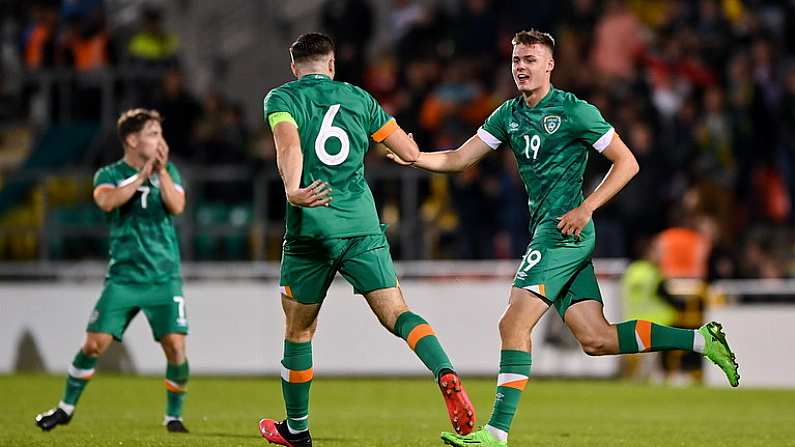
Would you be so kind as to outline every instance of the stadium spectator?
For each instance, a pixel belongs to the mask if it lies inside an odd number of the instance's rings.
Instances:
[[[131,38],[128,45],[128,51],[133,63],[146,67],[159,66],[167,66],[175,62],[179,45],[176,35],[165,30],[162,23],[162,12],[157,8],[150,6],[143,10],[141,28]]]

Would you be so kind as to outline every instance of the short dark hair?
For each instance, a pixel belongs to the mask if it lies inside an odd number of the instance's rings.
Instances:
[[[162,118],[159,112],[155,110],[140,108],[136,108],[125,111],[121,114],[117,122],[117,134],[121,141],[122,145],[126,145],[126,137],[131,134],[141,131],[149,121],[155,121],[162,124]]]
[[[549,33],[543,32],[533,29],[529,31],[521,31],[515,34],[511,42],[513,46],[520,45],[529,45],[538,44],[546,46],[554,53],[555,43],[554,38]]]
[[[330,37],[321,33],[307,33],[299,36],[293,44],[289,48],[290,53],[294,62],[297,63],[315,60],[323,56],[334,53],[335,49],[334,43]]]

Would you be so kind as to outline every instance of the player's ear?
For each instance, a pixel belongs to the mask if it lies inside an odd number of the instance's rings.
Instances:
[[[137,133],[131,133],[126,136],[125,141],[126,145],[131,148],[136,148],[138,145],[139,141]]]
[[[290,65],[293,75],[297,78],[299,77],[297,68],[295,63],[293,62],[292,61]]]
[[[550,57],[547,64],[547,72],[551,72],[553,71],[555,66],[555,62],[554,58]]]
[[[328,70],[331,75],[332,79],[334,77],[335,71],[335,58],[332,56],[333,57],[329,58],[328,65]]]

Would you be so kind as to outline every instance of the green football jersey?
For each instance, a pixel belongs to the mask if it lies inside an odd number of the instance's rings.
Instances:
[[[106,214],[110,229],[110,258],[106,280],[123,283],[159,283],[180,278],[180,259],[179,246],[172,216],[166,209],[160,195],[158,174],[153,174],[125,204]],[[133,180],[138,171],[129,165],[123,159],[99,169],[94,176],[94,189],[105,186],[114,187],[124,186]],[[166,168],[178,190],[182,190],[182,179],[176,167],[170,162]]]
[[[271,90],[264,99],[265,118],[274,113],[290,113],[298,127],[303,157],[303,168],[300,187],[306,187],[317,179],[329,183],[333,198],[328,207],[302,208],[287,204],[285,238],[290,239],[323,239],[359,236],[382,233],[373,197],[364,175],[364,158],[370,146],[370,138],[379,143],[398,127],[394,120],[369,93],[351,84],[334,81],[325,75],[311,74]]]
[[[583,202],[582,188],[584,172],[587,164],[589,147],[601,152],[608,146],[615,131],[603,118],[597,108],[569,93],[551,87],[548,94],[534,107],[529,107],[521,96],[507,101],[492,113],[477,133],[484,142],[495,150],[504,142],[511,147],[516,158],[520,175],[527,191],[530,216],[530,234],[533,234],[538,224],[550,219],[556,219]]]

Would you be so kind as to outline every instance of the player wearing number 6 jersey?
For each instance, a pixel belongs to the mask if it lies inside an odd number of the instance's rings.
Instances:
[[[647,321],[628,321],[617,324],[608,324],[603,315],[601,297],[591,260],[596,239],[591,214],[621,189],[639,170],[633,155],[595,107],[569,93],[553,88],[550,83],[550,74],[554,67],[554,41],[549,34],[531,31],[518,33],[513,40],[512,71],[520,96],[507,101],[494,112],[472,138],[456,150],[420,154],[411,165],[433,172],[457,172],[473,164],[493,150],[505,145],[513,151],[529,200],[531,242],[514,278],[509,304],[499,324],[502,346],[495,404],[490,421],[483,429],[466,436],[443,432],[442,438],[446,443],[459,446],[506,446],[511,423],[530,372],[531,360],[531,330],[552,304],[589,355],[607,355],[678,349],[701,352],[722,368],[732,386],[737,386],[739,378],[735,361],[719,324],[713,322],[696,331],[663,326]],[[583,175],[591,147],[614,163],[597,190],[584,199],[582,193]],[[396,154],[389,157],[400,164],[409,164]]]
[[[273,131],[277,154],[277,164],[284,183],[287,200],[286,227],[281,266],[281,301],[286,318],[284,353],[281,363],[283,395],[288,419],[280,422],[263,418],[259,425],[262,436],[272,443],[289,446],[312,446],[308,428],[309,390],[313,375],[311,344],[320,307],[337,271],[351,284],[355,292],[363,295],[380,322],[392,333],[404,339],[428,369],[432,371],[443,392],[452,424],[458,433],[469,433],[474,425],[474,411],[448,358],[429,324],[418,315],[411,312],[405,303],[394,270],[384,229],[380,224],[371,192],[364,178],[364,158],[371,141],[383,143],[406,160],[413,160],[419,152],[417,146],[370,94],[355,86],[334,80],[334,48],[331,39],[320,33],[300,35],[290,48],[292,70],[297,79],[270,91],[264,101],[265,117]]]
[[[94,201],[106,214],[110,229],[110,259],[104,289],[89,319],[85,341],[69,367],[64,396],[56,408],[36,417],[36,424],[45,431],[69,422],[82,391],[94,373],[97,360],[114,339],[121,341],[126,328],[140,310],[145,314],[156,340],[161,344],[167,360],[165,383],[167,403],[164,423],[170,432],[187,432],[181,418],[189,372],[185,349],[185,338],[188,328],[181,282],[179,248],[172,216],[183,212],[185,205],[185,195],[178,170],[168,159],[168,147],[162,135],[160,114],[154,110],[134,109],[123,113],[116,124],[124,150],[123,159],[97,170],[94,180]]]

